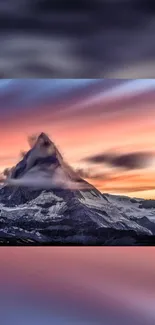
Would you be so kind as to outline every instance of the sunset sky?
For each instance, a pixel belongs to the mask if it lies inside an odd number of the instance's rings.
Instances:
[[[86,175],[86,179],[100,190],[107,193],[128,195],[136,197],[155,198],[155,80],[151,79],[122,80],[117,79],[24,79],[0,80],[0,171],[7,167],[11,167],[19,161],[20,157],[20,152],[28,149],[27,137],[32,134],[38,134],[43,131],[48,134],[58,147],[67,162],[75,169],[79,169]],[[104,157],[111,156],[120,157],[124,159],[124,155],[134,153],[144,153],[146,156],[146,164],[135,167],[129,165],[125,166],[108,162]],[[99,163],[95,157],[99,155],[101,158]]]

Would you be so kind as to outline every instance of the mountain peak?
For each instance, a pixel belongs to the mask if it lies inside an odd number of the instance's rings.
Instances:
[[[53,144],[53,143],[50,139],[46,133],[42,132],[42,134],[41,132],[37,139],[36,144],[39,144],[44,147],[47,147]]]
[[[50,140],[47,134],[43,132],[41,132],[38,137],[39,138],[46,139]]]
[[[79,177],[72,167],[66,163],[62,156],[57,147],[49,138],[44,132],[41,132],[34,144],[31,148],[25,155],[21,161],[14,167],[10,176],[7,180],[6,185],[11,186],[15,186],[16,190],[12,192],[10,188],[11,195],[11,199],[14,195],[15,191],[22,193],[23,201],[27,195],[31,197],[31,192],[33,191],[40,190],[40,194],[42,190],[50,190],[52,191],[56,189],[63,190],[68,190],[73,191],[94,191],[97,197],[101,197],[101,193],[91,185]],[[25,193],[25,188],[22,191],[23,186],[29,188]]]

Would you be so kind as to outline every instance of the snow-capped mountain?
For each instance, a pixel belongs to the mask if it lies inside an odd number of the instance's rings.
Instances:
[[[0,190],[0,243],[17,244],[51,244],[64,245],[68,244],[85,245],[91,244],[108,245],[136,245],[149,243],[155,237],[155,203],[152,201],[139,200],[121,196],[115,196],[107,194],[102,194],[95,188],[77,175],[77,174],[65,161],[54,143],[50,140],[46,134],[41,133],[31,149],[27,152],[22,160],[14,167],[5,184]]]

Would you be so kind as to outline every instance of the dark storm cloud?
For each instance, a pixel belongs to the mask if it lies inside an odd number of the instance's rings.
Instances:
[[[145,168],[151,161],[151,157],[152,159],[153,155],[152,153],[144,152],[133,152],[135,153],[119,154],[107,154],[105,153],[97,155],[84,159],[86,161],[92,164],[107,164],[111,166],[112,167],[120,168],[130,170],[134,169],[138,169]]]
[[[155,77],[155,45],[154,41],[155,25],[154,12],[155,14],[155,5],[153,0],[117,0],[113,1],[109,0],[76,0],[72,1],[66,0],[38,0],[34,1],[30,0],[6,0],[0,2],[0,26],[1,30],[0,37],[1,48],[0,55],[0,77],[5,78],[28,77],[79,78],[108,76],[118,69],[126,68],[133,64],[147,63],[152,60],[153,68],[151,72]],[[154,77],[148,75],[145,77]]]
[[[80,169],[76,169],[75,171],[79,177],[84,178],[88,178],[94,180],[104,180],[108,179],[108,175],[107,175],[103,173],[94,173],[94,170],[89,169],[91,168],[87,169],[81,168]]]

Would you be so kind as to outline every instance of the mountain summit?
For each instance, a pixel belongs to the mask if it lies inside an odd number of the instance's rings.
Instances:
[[[55,145],[45,133],[41,133],[35,141],[29,151],[25,154],[23,158],[13,169],[4,186],[0,190],[0,242],[5,243],[21,243],[48,244],[54,245],[55,244],[63,245],[67,244],[86,245],[90,244],[111,245],[132,245],[141,244],[138,238],[145,237],[155,236],[155,224],[152,213],[152,206],[144,204],[143,200],[112,196],[108,194],[103,194],[90,184],[78,176],[76,172],[65,162],[61,154]]]
[[[35,191],[50,190],[58,189],[61,190],[69,190],[74,192],[80,190],[89,191],[93,190],[97,196],[101,198],[101,193],[90,184],[85,181],[79,177],[75,171],[65,162],[61,154],[53,142],[49,138],[45,133],[41,133],[38,137],[34,143],[32,147],[25,155],[21,161],[13,168],[11,173],[6,182],[5,190],[8,191],[8,187],[11,192],[12,192],[9,196],[10,201],[12,201],[14,196],[22,192],[22,198],[24,203],[27,197],[31,193],[34,198]],[[24,193],[28,193],[24,200]]]
[[[10,176],[11,179],[18,179],[22,176],[32,168],[40,166],[46,166],[47,168],[52,165],[54,167],[61,166],[63,163],[63,158],[54,144],[45,133],[41,133],[36,140],[33,146],[25,155],[22,160],[16,166],[13,170],[12,174]]]

